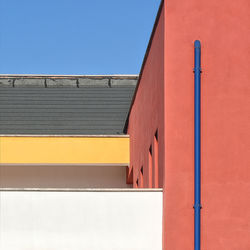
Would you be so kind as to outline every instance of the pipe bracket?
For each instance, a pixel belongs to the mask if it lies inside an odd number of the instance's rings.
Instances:
[[[193,73],[196,73],[198,70],[198,72],[202,73],[202,68],[194,68],[193,71]]]
[[[195,209],[198,208],[202,209],[202,205],[200,204],[196,204],[192,207]]]

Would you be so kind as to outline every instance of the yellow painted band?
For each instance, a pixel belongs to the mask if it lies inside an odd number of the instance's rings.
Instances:
[[[0,137],[0,163],[3,164],[129,164],[129,138],[123,137],[48,137],[32,137]]]

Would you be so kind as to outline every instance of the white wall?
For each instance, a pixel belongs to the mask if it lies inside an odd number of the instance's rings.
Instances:
[[[140,191],[120,192],[62,192],[0,191],[0,249],[4,250],[113,250],[162,250],[162,192],[144,192]]]
[[[13,166],[0,166],[0,187],[5,188],[126,188],[132,186],[126,184],[126,167],[122,166],[57,166],[53,165],[47,166],[46,165],[42,166],[37,165],[31,166],[27,166],[21,165],[17,166],[11,165]]]

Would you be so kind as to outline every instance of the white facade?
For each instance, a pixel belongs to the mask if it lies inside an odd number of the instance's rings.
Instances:
[[[162,192],[158,190],[147,190],[149,191],[135,189],[117,190],[104,190],[52,191],[0,191],[0,249],[3,250],[162,250]]]

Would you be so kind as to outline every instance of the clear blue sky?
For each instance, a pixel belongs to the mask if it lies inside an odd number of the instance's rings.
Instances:
[[[140,70],[141,65],[150,36],[160,2],[160,0],[0,0],[0,74],[138,74]]]

